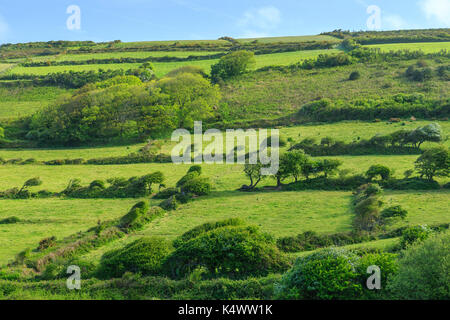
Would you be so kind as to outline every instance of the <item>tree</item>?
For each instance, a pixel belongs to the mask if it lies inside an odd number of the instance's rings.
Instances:
[[[419,173],[421,178],[426,177],[431,182],[435,176],[439,176],[446,177],[450,175],[450,156],[449,151],[445,146],[440,146],[425,151],[416,161],[415,164],[416,169]]]
[[[259,162],[256,164],[245,164],[244,168],[244,172],[247,177],[248,177],[250,181],[250,185],[246,187],[246,185],[241,188],[241,190],[251,190],[255,188],[259,182],[265,178],[265,176],[261,174],[261,169],[263,168],[262,164]]]
[[[236,51],[222,57],[219,62],[211,67],[211,76],[214,82],[220,79],[226,79],[234,76],[238,76],[248,71],[256,62],[253,52],[245,51]]]
[[[284,153],[282,157],[280,162],[280,166],[283,166],[283,169],[288,176],[292,176],[295,180],[297,182],[302,173],[302,165],[308,161],[309,156],[305,154],[302,150],[295,150]]]
[[[343,163],[341,160],[333,159],[326,159],[322,160],[317,161],[317,172],[324,172],[325,179],[329,176],[334,174]]]
[[[157,84],[163,94],[168,94],[170,102],[173,107],[176,117],[178,128],[192,128],[194,119],[201,120],[206,119],[212,115],[214,106],[217,105],[220,99],[220,93],[219,88],[215,85],[211,85],[208,81],[198,74],[183,73],[173,78],[165,78],[159,81]]]
[[[411,132],[408,136],[407,141],[413,145],[418,148],[425,142],[438,142],[442,141],[442,131],[440,125],[436,123],[433,123],[426,126],[417,128]]]
[[[375,177],[380,176],[382,180],[387,180],[389,179],[391,175],[391,171],[388,167],[381,165],[372,165],[368,170],[366,173],[366,175],[369,180],[373,180]]]
[[[303,163],[301,168],[301,172],[304,177],[308,180],[312,174],[315,174],[317,170],[317,163],[308,157]]]
[[[22,187],[19,191],[20,194],[23,190],[25,190],[30,187],[36,186],[40,186],[42,183],[41,179],[38,177],[34,178],[32,178],[26,181]]]

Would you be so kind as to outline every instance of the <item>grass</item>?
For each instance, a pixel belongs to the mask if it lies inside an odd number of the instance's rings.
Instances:
[[[24,87],[18,87],[8,88],[0,87],[0,120],[5,119],[16,118],[33,114],[36,111],[50,104],[63,94],[72,92],[72,90],[68,90],[56,87],[35,87],[28,86]]]
[[[121,64],[98,64],[66,66],[25,67],[18,66],[9,71],[11,74],[23,74],[44,75],[50,73],[54,73],[68,71],[86,71],[102,69],[107,70],[109,69],[114,70],[121,69],[125,70],[137,68],[142,64],[130,63],[125,63]],[[333,49],[331,50],[314,50],[291,52],[279,53],[256,56],[256,68],[259,68],[272,65],[287,65],[295,63],[305,59],[317,57],[320,53],[330,53],[338,51]],[[174,69],[187,65],[191,65],[200,67],[207,73],[209,73],[211,65],[217,63],[219,59],[214,59],[210,60],[191,61],[175,62],[154,62],[157,77],[161,77]],[[144,52],[131,52],[130,54],[144,54]],[[112,54],[108,53],[106,54],[102,54],[105,58],[110,56]],[[146,57],[154,53],[146,52]],[[88,59],[93,57],[90,55],[84,55]],[[58,56],[58,58],[64,59],[65,56]],[[120,54],[125,54],[123,53],[116,53],[118,58]]]
[[[364,47],[373,48],[377,48],[381,49],[381,51],[385,52],[403,50],[409,50],[413,51],[420,50],[426,53],[434,53],[438,52],[442,50],[450,51],[450,42],[433,42],[427,43],[421,42],[423,43],[401,43],[385,44],[367,45]]]
[[[174,57],[185,58],[191,56],[198,56],[211,55],[220,53],[221,52],[195,51],[138,51],[136,52],[117,52],[97,53],[75,54],[63,54],[51,57],[50,61],[82,61],[94,59],[133,58],[161,57],[169,56],[170,57]],[[34,58],[33,61],[46,61],[49,59],[41,58]]]
[[[387,96],[399,93],[410,93],[415,92],[424,94],[431,98],[440,98],[449,94],[449,87],[446,81],[443,81],[436,77],[425,83],[420,83],[407,80],[403,75],[406,69],[418,61],[412,60],[389,63],[377,64],[358,64],[333,68],[313,70],[299,70],[291,72],[273,70],[269,71],[250,73],[241,77],[227,81],[222,90],[223,96],[223,102],[229,106],[227,120],[231,121],[238,120],[251,120],[274,119],[291,114],[297,111],[305,104],[320,98],[328,98],[332,100],[340,99],[346,101],[350,101],[361,98],[376,98],[381,96]],[[348,81],[349,75],[354,71],[360,71],[361,79],[354,81]],[[433,67],[440,65],[434,61],[427,60],[428,64]]]
[[[13,259],[16,254],[29,247],[33,248],[37,247],[39,241],[46,237],[55,236],[59,239],[78,232],[86,230],[96,225],[98,220],[104,221],[114,219],[124,215],[137,201],[136,199],[104,200],[105,199],[84,200],[41,199],[39,200],[2,200],[0,206],[0,219],[15,216],[24,221],[16,224],[2,225],[0,232],[0,266]]]
[[[295,36],[275,37],[253,38],[248,38],[238,39],[239,42],[252,42],[256,40],[259,43],[267,43],[290,42],[300,42],[317,41],[340,42],[341,40],[331,36],[325,35],[317,35],[313,36]]]

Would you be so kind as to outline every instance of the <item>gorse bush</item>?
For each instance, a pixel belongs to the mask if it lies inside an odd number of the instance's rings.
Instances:
[[[139,273],[143,275],[157,275],[162,273],[162,266],[166,258],[172,250],[169,242],[164,239],[158,238],[142,238],[124,247],[124,248],[108,252],[102,256],[98,272],[98,275],[102,278],[111,278],[120,277],[126,272],[130,272]]]

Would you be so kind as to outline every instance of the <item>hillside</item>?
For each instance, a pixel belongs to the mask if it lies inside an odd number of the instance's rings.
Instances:
[[[241,39],[226,37],[215,40],[122,42],[60,41],[0,45],[0,299],[277,299],[274,289],[298,258],[307,257],[337,247],[362,260],[378,259],[395,265],[407,250],[447,237],[450,223],[449,198],[450,34],[450,29],[354,32],[338,30],[320,35]],[[176,143],[170,139],[173,131],[183,127],[193,134],[194,121],[203,121],[203,129],[222,129],[217,137],[223,137],[226,129],[278,129],[280,133],[280,171],[264,178],[250,164],[173,164],[170,155]],[[65,270],[74,263],[83,269],[83,291],[65,291]],[[384,290],[374,296],[363,287],[349,299],[393,298],[394,291]],[[241,149],[248,153],[248,146],[236,145],[231,158]],[[223,150],[214,150],[214,155],[227,153]],[[134,262],[145,259],[147,266]]]

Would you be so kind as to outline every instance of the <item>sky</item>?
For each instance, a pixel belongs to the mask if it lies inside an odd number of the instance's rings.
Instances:
[[[351,30],[367,30],[371,29],[384,30],[435,28],[450,28],[450,0],[262,0],[76,0],[0,0],[0,43],[10,43],[58,40],[90,40],[98,42],[117,40],[128,41],[217,39],[222,36],[230,36],[234,38],[303,35],[312,35],[336,29]]]

